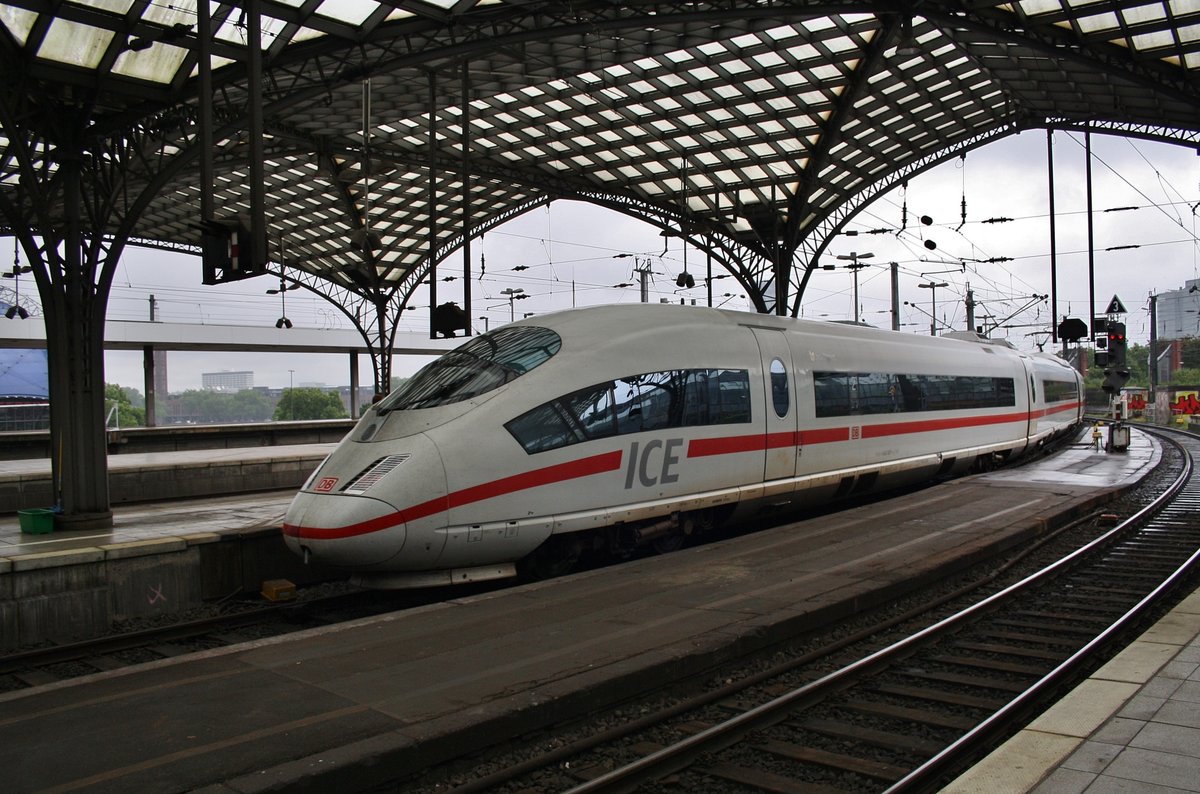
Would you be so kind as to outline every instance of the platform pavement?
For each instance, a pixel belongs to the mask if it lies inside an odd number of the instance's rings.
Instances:
[[[17,514],[0,514],[0,559],[133,543],[167,542],[191,536],[230,532],[244,532],[279,526],[288,506],[295,495],[295,489],[229,496],[174,500],[167,502],[125,505],[114,508],[113,528],[102,530],[56,531],[45,534],[29,534],[21,532]]]
[[[352,790],[494,742],[498,735],[517,735],[664,685],[861,609],[889,603],[920,580],[940,579],[1000,548],[1027,541],[1058,521],[1102,505],[1114,490],[1146,475],[1157,458],[1153,446],[1140,435],[1128,454],[1112,455],[1077,447],[1021,470],[965,478],[877,503],[601,570],[202,653],[0,696],[0,764],[12,790],[175,791],[212,785],[225,792]],[[1044,477],[1046,466],[1074,471],[1067,477]]]

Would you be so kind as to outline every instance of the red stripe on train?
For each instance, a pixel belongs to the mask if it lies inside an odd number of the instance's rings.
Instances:
[[[453,492],[407,508],[399,512],[344,527],[327,528],[303,527],[285,524],[282,529],[285,535],[310,539],[331,540],[368,534],[469,504],[529,489],[619,470],[623,454],[620,449],[610,452],[514,475]],[[850,427],[833,428],[695,439],[689,441],[687,457],[693,458],[761,451],[778,448],[849,441],[851,437]],[[1018,422],[1068,410],[1078,410],[1078,402],[1051,407],[1031,413],[920,420],[861,426],[861,438],[871,438]]]
[[[621,469],[623,451],[617,450],[598,455],[526,472],[457,491],[407,508],[398,512],[343,527],[322,528],[285,524],[282,529],[285,535],[306,539],[329,540],[365,535],[472,503],[524,490]]]

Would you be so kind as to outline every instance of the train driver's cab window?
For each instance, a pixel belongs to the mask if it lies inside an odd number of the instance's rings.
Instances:
[[[747,370],[693,369],[638,374],[603,382],[568,394],[544,404],[509,421],[505,427],[529,454],[590,440],[668,428],[750,422],[749,374]]]
[[[402,386],[378,404],[378,412],[385,415],[388,411],[427,408],[460,402],[481,395],[508,383],[544,363],[561,349],[561,338],[554,330],[532,326],[507,326],[474,338],[425,366]]]
[[[787,371],[783,362],[779,359],[773,359],[770,366],[770,377],[772,401],[775,412],[780,419],[788,415],[790,401]]]

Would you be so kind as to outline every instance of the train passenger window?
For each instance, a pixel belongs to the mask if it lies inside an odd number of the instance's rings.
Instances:
[[[749,374],[747,370],[696,369],[666,371],[633,375],[585,388],[548,402],[506,423],[505,427],[529,454],[588,440],[666,428],[750,422]]]
[[[559,402],[555,401],[545,404],[514,419],[504,426],[517,439],[529,454],[563,447],[586,439],[584,433],[570,421]]]
[[[778,417],[782,418],[787,416],[789,410],[790,400],[787,371],[783,362],[779,359],[773,359],[770,366],[770,378],[772,398],[774,409]]]
[[[450,404],[470,399],[499,387],[535,368],[556,354],[561,349],[561,338],[553,330],[532,326],[507,326],[477,337],[425,366],[402,386],[377,405],[380,415],[395,410],[426,408]]]
[[[814,372],[815,409],[817,417],[824,417],[852,415],[853,410],[851,398],[850,383],[851,375],[842,373],[820,372]]]
[[[832,417],[897,412],[916,412],[1007,407],[1015,405],[1015,379],[974,376],[814,372],[815,413],[817,417]]]
[[[570,414],[579,418],[579,422],[587,438],[591,439],[607,437],[617,433],[616,419],[617,413],[613,392],[613,383],[607,382],[577,392],[564,398]]]
[[[901,401],[896,383],[891,375],[883,373],[861,373],[856,376],[857,389],[854,393],[857,414],[867,414],[892,413],[900,410]]]
[[[1044,398],[1047,403],[1078,399],[1078,393],[1076,383],[1069,381],[1043,380],[1042,383]]]

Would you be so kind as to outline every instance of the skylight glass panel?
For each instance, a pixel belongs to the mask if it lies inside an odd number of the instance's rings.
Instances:
[[[1174,39],[1170,31],[1161,31],[1136,35],[1131,38],[1134,47],[1138,50],[1150,50],[1174,46]]]
[[[113,72],[129,77],[165,84],[171,81],[187,55],[187,51],[181,48],[155,42],[150,48],[140,51],[125,50],[118,57],[113,66]]]
[[[77,23],[56,17],[52,22],[38,52],[39,57],[57,62],[93,69],[97,67],[113,36],[112,32]]]
[[[240,14],[233,14],[215,31],[215,37],[220,40],[235,44],[246,45],[248,37],[246,27]],[[261,47],[265,49],[269,47],[287,24],[284,20],[271,17],[264,14],[261,18]]]
[[[844,81],[843,71],[833,64],[817,65],[809,71],[820,82],[832,81]],[[851,69],[857,66],[858,60],[844,62],[845,67]]]
[[[308,41],[324,36],[323,32],[309,28],[301,28],[293,33],[288,43],[293,44],[297,42]]]
[[[124,15],[130,10],[133,4],[131,0],[90,0],[85,3],[73,3],[77,5],[82,5],[108,12]]]
[[[320,15],[356,26],[361,25],[379,8],[379,4],[373,0],[325,0],[315,12]]]
[[[1136,25],[1163,21],[1167,18],[1166,11],[1162,5],[1146,4],[1146,5],[1126,7],[1121,8],[1121,15],[1129,25]],[[1178,11],[1183,12],[1182,6]]]
[[[763,53],[755,54],[750,56],[750,60],[754,62],[760,69],[766,70],[770,70],[785,63],[783,58],[778,52],[769,51]]]
[[[26,42],[29,32],[37,17],[37,13],[5,5],[0,5],[0,21],[18,43],[23,47]]]
[[[1106,12],[1102,13],[1078,17],[1076,21],[1082,31],[1087,34],[1099,32],[1103,31],[1108,32],[1114,32],[1119,23],[1116,14],[1111,12]]]

